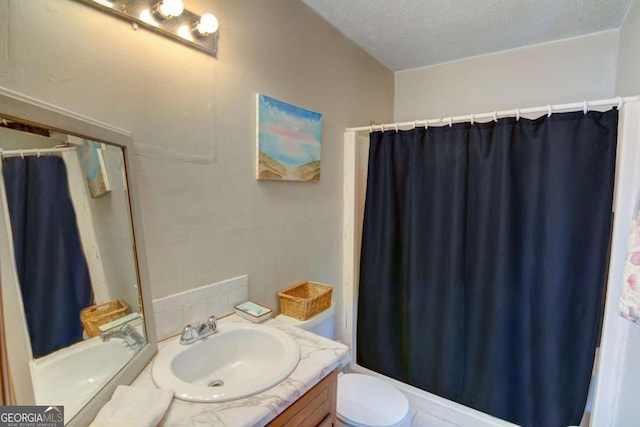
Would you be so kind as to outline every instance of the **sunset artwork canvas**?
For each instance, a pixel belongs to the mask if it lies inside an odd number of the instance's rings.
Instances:
[[[301,108],[258,93],[257,98],[257,180],[272,180],[318,182],[320,178],[322,124],[322,114]]]

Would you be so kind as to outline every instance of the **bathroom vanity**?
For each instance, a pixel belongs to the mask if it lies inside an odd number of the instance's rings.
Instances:
[[[290,426],[303,427],[330,426],[335,413],[337,370],[348,363],[350,358],[348,349],[345,345],[324,338],[303,330],[285,325],[275,318],[262,324],[282,330],[292,336],[300,347],[300,361],[291,374],[284,380],[275,386],[263,392],[237,400],[218,403],[200,403],[185,401],[174,398],[160,425],[178,427],[201,425],[233,427],[266,426]],[[131,385],[142,387],[155,387],[151,374],[152,361],[141,373]],[[231,315],[219,320],[221,326],[230,323],[251,323],[235,315]],[[159,343],[159,352],[172,341],[175,337]]]

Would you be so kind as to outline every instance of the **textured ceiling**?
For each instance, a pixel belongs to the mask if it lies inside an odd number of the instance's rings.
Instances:
[[[431,65],[468,57],[619,28],[629,8],[631,0],[302,0],[310,7],[345,35],[389,68],[396,71]]]

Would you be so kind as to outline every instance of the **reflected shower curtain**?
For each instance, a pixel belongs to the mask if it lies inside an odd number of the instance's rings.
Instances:
[[[584,410],[599,331],[600,312],[607,262],[616,151],[618,111],[566,113],[532,120],[508,118],[489,123],[462,123],[444,127],[371,133],[361,259],[358,309],[357,360],[360,365],[462,404],[524,426],[562,427],[579,424]]]
[[[54,156],[41,157],[11,158],[3,160],[3,170],[13,234],[16,266],[31,344],[34,357],[39,357],[81,340],[83,328],[80,319],[80,310],[91,304],[92,294],[89,273],[82,249],[75,214],[69,193],[66,169],[62,159]]]

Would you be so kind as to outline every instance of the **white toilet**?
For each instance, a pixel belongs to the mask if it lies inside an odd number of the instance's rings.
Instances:
[[[367,375],[350,373],[338,376],[337,410],[338,426],[361,427],[409,427],[411,420],[410,406],[405,396],[397,389],[383,380]],[[285,315],[277,316],[278,321],[315,333],[329,339],[333,339],[334,319],[335,307],[333,301],[331,307],[323,312],[305,321],[301,321]]]

